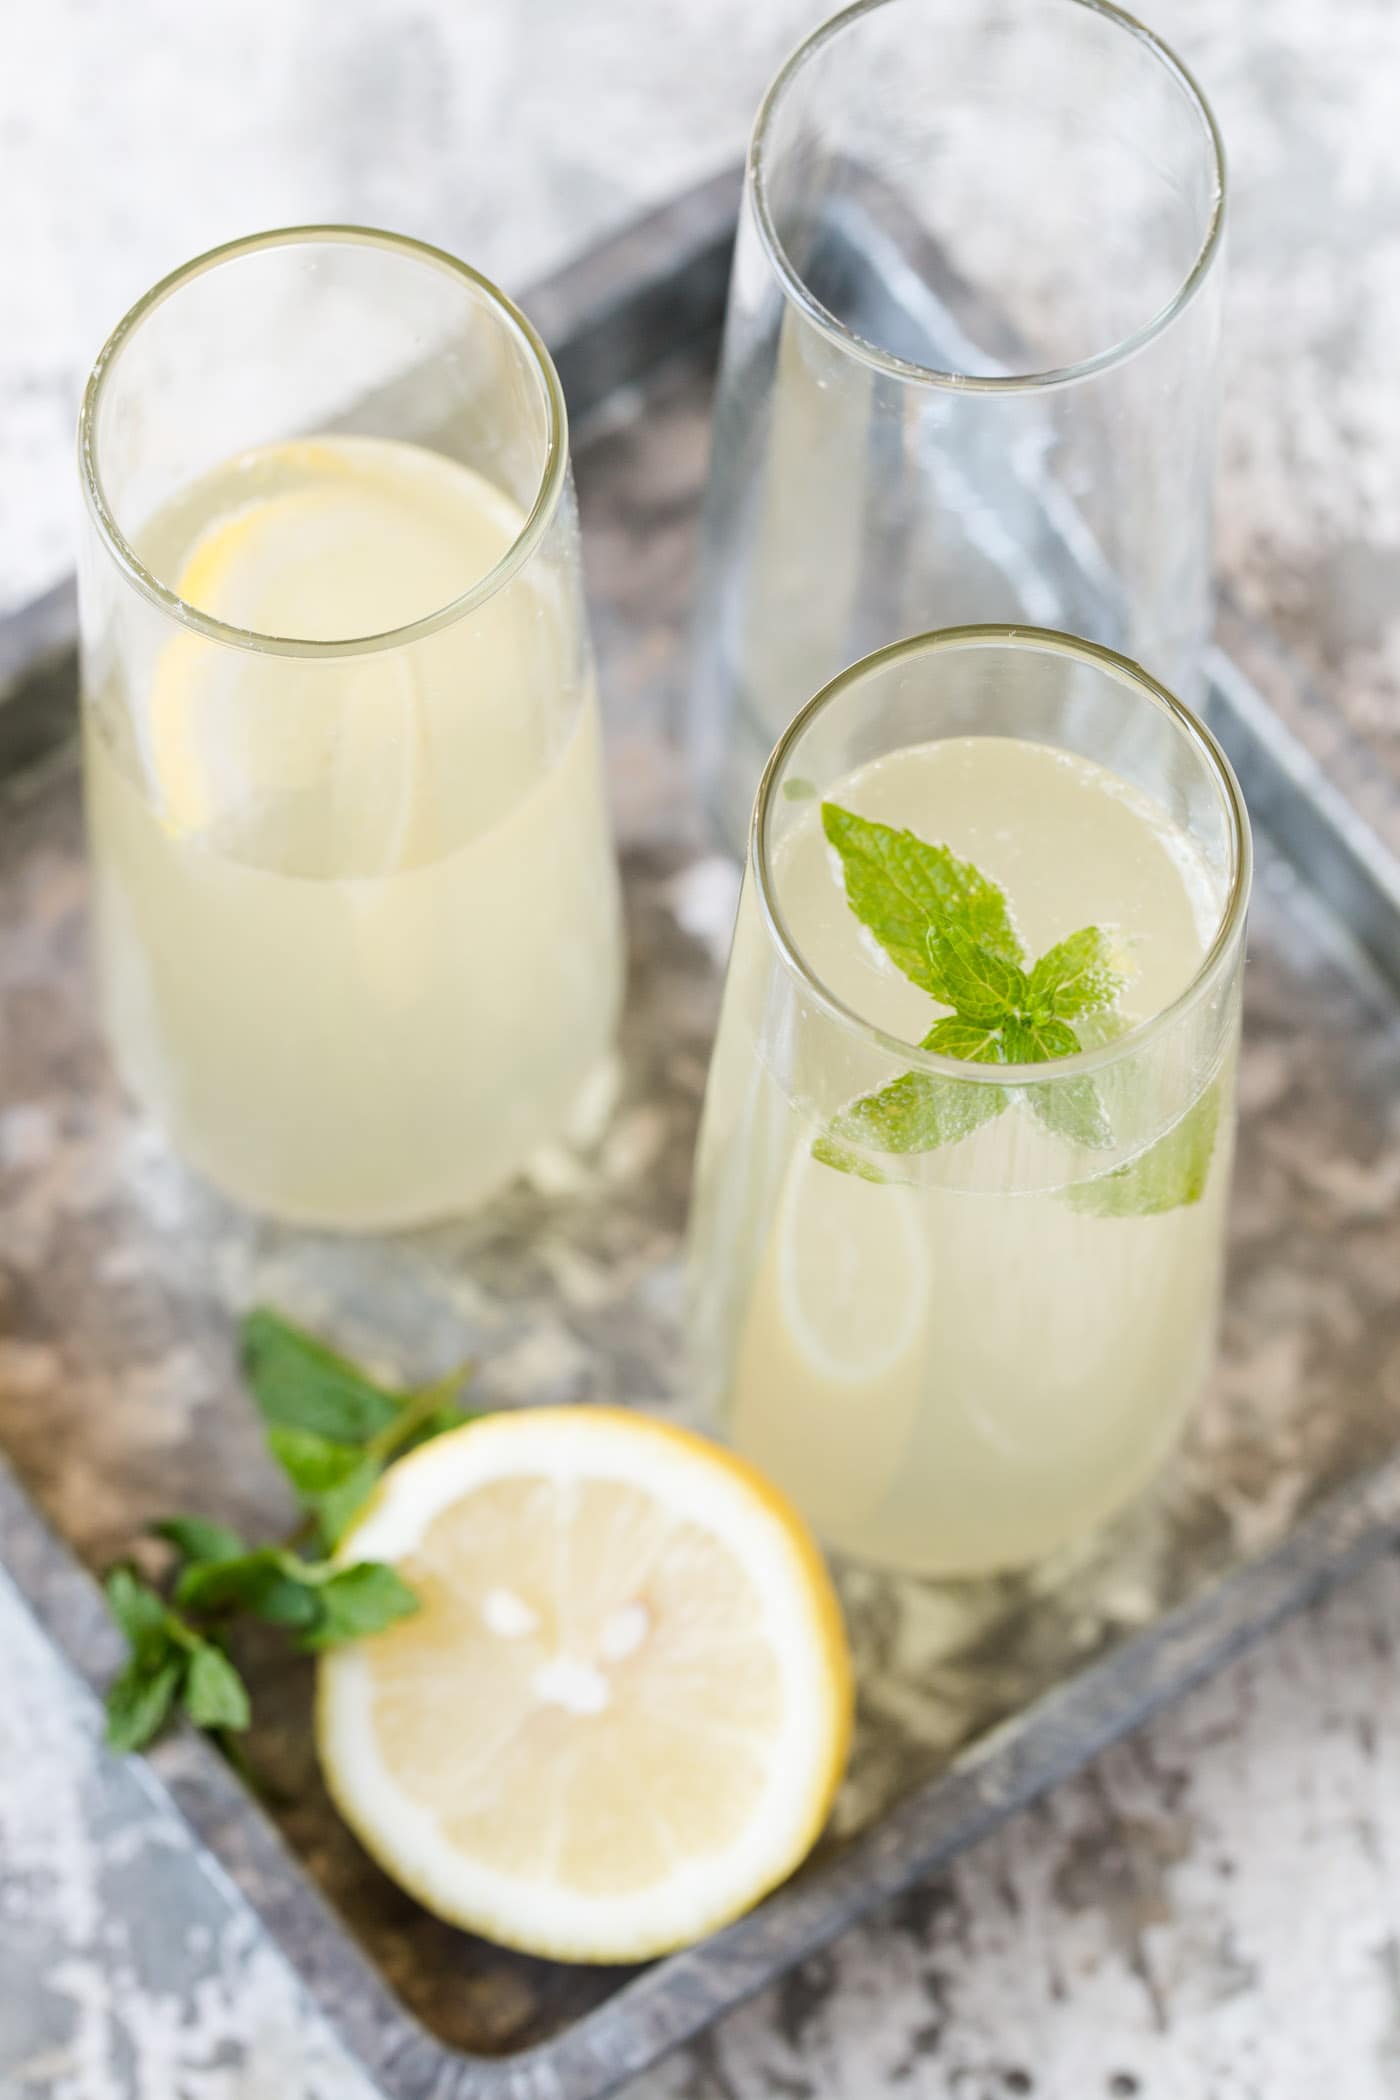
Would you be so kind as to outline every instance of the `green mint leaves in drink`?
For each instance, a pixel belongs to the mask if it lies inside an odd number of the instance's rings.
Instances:
[[[1151,1146],[1123,1166],[1066,1192],[1070,1207],[1084,1214],[1102,1217],[1151,1216],[1196,1203],[1204,1193],[1219,1126],[1222,1104],[1222,1083],[1218,1078],[1201,1094],[1184,1117]]]
[[[1019,969],[1025,959],[1003,892],[944,846],[930,845],[906,829],[894,829],[827,802],[822,804],[823,830],[841,859],[849,907],[905,976],[941,1003],[958,1007],[942,979],[942,943],[959,942],[975,957],[978,952]]]
[[[1111,935],[1096,925],[1080,928],[1030,963],[1001,888],[950,849],[828,802],[822,804],[823,833],[840,858],[849,909],[904,975],[950,1012],[931,1026],[919,1047],[962,1062],[1023,1066],[1060,1060],[1109,1037],[1123,1026],[1113,1009],[1124,984]],[[881,1174],[863,1155],[870,1152],[919,1153],[960,1139],[1003,1113],[1013,1099],[1009,1089],[910,1071],[839,1113],[814,1148],[816,1157],[834,1167],[878,1180]],[[1193,1145],[1174,1131],[1137,1161],[1087,1188],[1103,1190],[1098,1214],[1142,1214],[1198,1199],[1214,1138],[1214,1117]],[[1087,1075],[1022,1090],[1033,1113],[1052,1133],[1080,1147],[1106,1149],[1114,1139],[1099,1088]],[[1169,1148],[1151,1169],[1147,1164],[1165,1145]],[[1204,1132],[1204,1161],[1197,1157]]]
[[[420,1444],[471,1419],[455,1402],[469,1367],[427,1386],[398,1390],[381,1384],[326,1344],[265,1308],[247,1316],[241,1334],[243,1364],[272,1452],[305,1514],[292,1540],[251,1545],[231,1526],[200,1514],[175,1515],[151,1526],[151,1534],[174,1552],[159,1588],[126,1562],[110,1570],[105,1586],[109,1608],[127,1643],[129,1657],[107,1693],[108,1741],[119,1751],[139,1750],[177,1710],[225,1741],[248,1728],[252,1712],[247,1688],[227,1651],[228,1636],[240,1618],[278,1627],[307,1653],[375,1633],[417,1610],[418,1598],[392,1567],[373,1561],[344,1561],[330,1557],[388,1464]]]
[[[950,849],[827,802],[821,807],[825,835],[840,857],[849,907],[902,973],[952,1013],[934,1024],[919,1046],[962,1061],[1022,1066],[1075,1054],[1083,1046],[1072,1022],[1112,1006],[1122,986],[1109,936],[1098,927],[1081,928],[1029,966],[1003,890]],[[910,1072],[841,1113],[819,1145],[820,1158],[850,1167],[852,1145],[893,1152],[920,1152],[959,1139],[1004,1111],[1012,1098],[1005,1089]],[[1099,1148],[1111,1143],[1111,1132],[1092,1079],[1028,1089],[1030,1107],[1047,1126],[1072,1142]]]

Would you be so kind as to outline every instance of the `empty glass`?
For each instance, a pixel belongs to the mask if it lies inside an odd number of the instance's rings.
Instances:
[[[801,702],[846,663],[898,636],[956,621],[1021,621],[1071,630],[1122,650],[1192,700],[1207,631],[1224,183],[1219,134],[1193,79],[1155,36],[1101,0],[863,0],[815,32],[780,71],[759,112],[750,153],[718,395],[705,542],[691,743],[724,834],[738,847],[764,757]]]

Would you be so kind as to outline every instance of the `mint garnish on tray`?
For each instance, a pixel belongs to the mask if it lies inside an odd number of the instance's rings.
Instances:
[[[949,849],[825,801],[822,806],[823,831],[840,858],[850,910],[907,978],[952,1012],[935,1021],[918,1047],[969,1063],[1022,1065],[1056,1061],[1111,1036],[1124,1025],[1113,1009],[1124,982],[1111,936],[1092,925],[1068,935],[1030,965],[1001,888]],[[920,1153],[962,1138],[1004,1112],[1013,1097],[1007,1088],[910,1071],[842,1111],[814,1146],[815,1157],[840,1170],[882,1178],[852,1147],[894,1153]],[[1076,1192],[1076,1207],[1102,1215],[1144,1214],[1199,1199],[1213,1144],[1218,1101],[1207,1122],[1201,1104],[1141,1158]],[[1081,1146],[1106,1149],[1114,1139],[1099,1089],[1090,1077],[1025,1088],[1029,1108],[1052,1133]]]
[[[225,1649],[228,1626],[240,1615],[282,1628],[307,1652],[375,1633],[417,1609],[416,1594],[391,1567],[374,1561],[341,1562],[328,1558],[388,1464],[414,1447],[471,1419],[453,1399],[470,1372],[467,1366],[428,1386],[399,1392],[379,1384],[353,1363],[272,1312],[258,1309],[242,1325],[244,1370],[266,1427],[268,1446],[287,1476],[305,1514],[297,1534],[285,1543],[250,1545],[232,1527],[200,1515],[177,1515],[149,1527],[176,1555],[160,1590],[125,1563],[110,1570],[106,1582],[108,1605],[129,1646],[128,1661],[107,1694],[108,1740],[117,1750],[137,1750],[150,1740],[178,1707],[197,1725],[224,1736],[246,1730],[251,1716],[247,1688]]]
[[[274,1313],[261,1308],[247,1315],[242,1328],[242,1361],[253,1396],[266,1424],[269,1449],[282,1467],[326,1550],[333,1549],[390,1462],[434,1437],[471,1419],[454,1402],[472,1367],[463,1365],[426,1387],[397,1392],[376,1383],[360,1367]]]

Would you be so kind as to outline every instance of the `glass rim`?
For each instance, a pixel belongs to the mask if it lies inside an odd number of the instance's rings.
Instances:
[[[787,92],[819,51],[867,15],[906,0],[856,0],[815,29],[793,50],[770,83],[758,110],[749,145],[744,179],[761,240],[784,294],[823,334],[871,367],[910,383],[939,389],[996,394],[1044,391],[1073,384],[1128,362],[1166,330],[1191,303],[1206,280],[1222,243],[1226,215],[1227,179],[1223,138],[1210,104],[1194,75],[1160,36],[1110,0],[1054,0],[1098,16],[1128,33],[1174,78],[1197,117],[1214,172],[1212,204],[1205,230],[1190,269],[1167,301],[1139,327],[1104,348],[1074,362],[1037,371],[995,374],[965,374],[924,365],[883,349],[839,320],[813,293],[789,257],[770,211],[766,187],[766,160],[769,132]]]
[[[183,626],[215,641],[268,656],[329,660],[372,654],[415,642],[454,624],[494,596],[529,559],[557,510],[568,476],[568,415],[557,371],[544,341],[520,308],[486,276],[447,251],[407,235],[364,226],[330,222],[288,226],[234,238],[205,251],[166,274],[128,309],[100,348],[84,389],[78,422],[79,475],[87,508],[105,547],[131,584],[147,599]],[[103,483],[96,424],[106,386],[124,349],[144,321],[187,285],[223,265],[252,254],[315,244],[357,247],[401,254],[457,280],[492,308],[521,347],[541,382],[546,418],[544,456],[538,489],[518,534],[496,563],[462,593],[417,619],[377,633],[332,639],[278,636],[227,622],[198,609],[144,565],[119,523]]]
[[[749,860],[767,934],[788,972],[834,1023],[912,1069],[945,1079],[990,1086],[1058,1084],[1101,1071],[1166,1035],[1231,966],[1244,929],[1251,887],[1253,859],[1251,829],[1241,789],[1226,754],[1203,720],[1133,660],[1104,646],[1058,630],[1003,623],[984,623],[929,631],[891,643],[852,664],[821,688],[798,712],[770,754],[757,791],[749,834]],[[1165,712],[1202,759],[1219,792],[1228,820],[1231,847],[1229,885],[1214,935],[1185,988],[1166,1005],[1113,1041],[1047,1062],[1027,1064],[975,1064],[924,1049],[875,1025],[835,994],[806,962],[779,905],[769,863],[768,824],[781,773],[800,737],[818,716],[873,672],[899,660],[961,649],[999,646],[1031,650],[1092,663],[1135,686],[1145,698]]]

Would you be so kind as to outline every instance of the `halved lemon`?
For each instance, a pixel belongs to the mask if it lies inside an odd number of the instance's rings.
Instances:
[[[732,1454],[691,1434],[618,1409],[582,1407],[505,1412],[435,1440],[393,1467],[342,1553],[392,1562],[419,1593],[421,1611],[376,1637],[328,1654],[320,1665],[317,1734],[326,1783],[346,1820],[394,1879],[447,1920],[534,1954],[591,1963],[640,1961],[698,1938],[749,1908],[796,1867],[824,1825],[849,1752],[853,1679],[838,1603],[819,1553],[801,1520],[763,1477]]]

